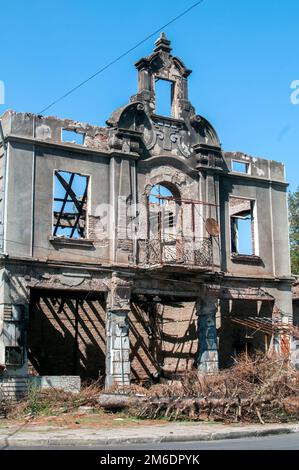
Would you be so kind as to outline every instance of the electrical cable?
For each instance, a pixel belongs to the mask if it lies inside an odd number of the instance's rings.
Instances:
[[[141,45],[150,39],[161,31],[169,26],[184,16],[192,10],[201,4],[205,0],[199,0],[188,8],[172,19],[160,27],[123,53],[101,68],[93,74],[75,86],[58,98],[53,101],[48,105],[41,110],[38,114],[40,115],[71,94],[77,90],[91,80],[106,70],[136,49]]]

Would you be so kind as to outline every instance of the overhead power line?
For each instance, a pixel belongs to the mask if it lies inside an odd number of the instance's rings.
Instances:
[[[153,32],[140,41],[132,47],[123,53],[101,68],[96,72],[78,84],[58,98],[56,99],[40,111],[38,114],[42,114],[50,108],[77,90],[91,80],[103,72],[116,63],[150,39],[161,31],[181,18],[187,14],[192,10],[205,1],[203,0],[199,0],[191,6],[169,21],[165,24],[161,26]]]

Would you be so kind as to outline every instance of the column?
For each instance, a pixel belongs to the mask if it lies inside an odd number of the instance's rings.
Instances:
[[[26,288],[24,278],[19,271],[15,273],[9,270],[2,269],[0,273],[1,286],[0,289],[0,393],[11,399],[18,399],[24,395],[28,387],[28,366],[26,342],[26,327],[29,316],[28,291]]]
[[[293,315],[292,298],[291,287],[289,284],[289,289],[285,288],[285,290],[282,289],[277,291],[275,297],[274,305],[272,313],[272,320],[276,321],[283,324],[289,325],[293,325]],[[274,334],[274,351],[279,354],[289,355],[292,361],[292,354],[291,354],[294,349],[294,342],[291,333],[283,333],[282,332]]]
[[[218,372],[218,349],[217,338],[216,321],[217,301],[217,297],[206,294],[197,302],[198,328],[199,342],[198,369],[205,374]]]
[[[110,293],[108,297],[106,317],[106,388],[114,384],[118,384],[121,386],[130,385],[130,354],[129,333],[128,316],[130,309],[130,301],[132,285],[132,274],[112,273]]]

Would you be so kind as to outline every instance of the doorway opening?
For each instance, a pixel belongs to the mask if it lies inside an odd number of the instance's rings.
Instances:
[[[149,204],[149,236],[150,244],[153,248],[154,254],[159,262],[176,262],[182,255],[179,233],[180,219],[181,212],[180,207],[180,198],[177,190],[165,183],[160,183],[152,187],[148,200]]]

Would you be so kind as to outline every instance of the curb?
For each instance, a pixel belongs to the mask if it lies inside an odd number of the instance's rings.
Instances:
[[[241,430],[221,432],[182,434],[178,433],[171,435],[168,434],[157,437],[151,436],[135,437],[103,438],[74,438],[70,437],[33,439],[19,438],[17,436],[0,439],[0,450],[6,449],[17,446],[20,447],[61,447],[74,446],[78,447],[87,446],[107,446],[111,447],[115,445],[144,444],[153,444],[171,442],[215,441],[227,439],[227,440],[250,437],[261,437],[265,436],[286,434],[299,432],[299,424],[292,427],[280,427],[257,430]]]

